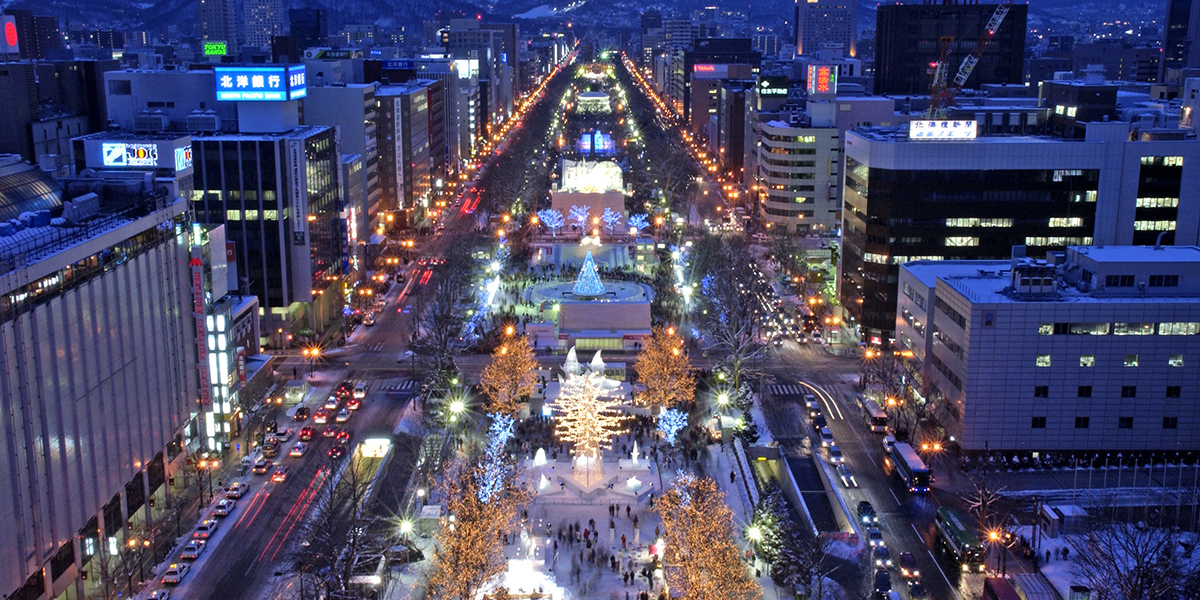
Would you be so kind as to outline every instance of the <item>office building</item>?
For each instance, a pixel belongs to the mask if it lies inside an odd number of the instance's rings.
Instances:
[[[903,291],[895,320],[903,341],[913,343],[915,368],[945,430],[965,451],[1146,452],[1189,452],[1200,448],[1200,394],[1194,362],[1200,359],[1200,246],[1071,246],[1043,261],[1024,256],[1024,247],[1013,248],[1011,261],[914,261],[901,266],[899,282]]]
[[[1099,64],[1106,79],[1125,82],[1158,82],[1160,60],[1162,52],[1160,48],[1145,46],[1134,46],[1126,42],[1109,41],[1105,42],[1074,44],[1072,55],[1072,66],[1075,76],[1084,77],[1087,70]]]
[[[48,58],[57,59],[68,58],[65,52],[61,52],[62,40],[58,16],[36,15],[31,11],[23,9],[8,9],[3,13],[14,17],[19,45],[19,56],[23,59],[43,60]]]
[[[295,36],[302,50],[310,47],[325,46],[328,42],[329,35],[328,26],[328,14],[325,9],[313,8],[293,8],[288,11],[290,26],[290,35]]]
[[[690,19],[662,19],[663,39],[663,46],[667,51],[691,49],[693,44],[697,38],[696,27]]]
[[[193,138],[194,185],[193,202],[196,221],[207,226],[225,225],[226,238],[234,243],[239,273],[245,282],[240,291],[257,296],[262,309],[265,337],[273,347],[286,347],[289,335],[308,329],[318,336],[327,331],[330,323],[340,314],[341,301],[338,289],[343,245],[339,227],[342,157],[335,127],[301,126],[279,132],[199,135]]]
[[[380,194],[378,174],[377,130],[375,90],[378,84],[360,84],[350,83],[341,85],[309,87],[304,102],[304,117],[306,125],[336,126],[339,130],[342,154],[359,155],[364,179],[365,215],[368,222],[379,209]]]
[[[283,0],[243,0],[245,44],[257,48],[263,48],[270,47],[271,37],[285,34],[287,27],[287,15],[284,9]]]
[[[798,55],[811,55],[827,44],[838,44],[849,57],[856,57],[857,21],[857,0],[818,0],[797,2],[795,6],[794,39]]]
[[[1196,42],[1200,34],[1200,3],[1195,0],[1168,0],[1167,2],[1159,82],[1178,81],[1178,70],[1200,68],[1200,43]]]
[[[119,68],[117,60],[78,60],[45,62],[25,61],[6,63],[0,71],[0,106],[5,107],[5,118],[0,121],[0,152],[18,154],[51,170],[70,162],[70,138],[87,133],[104,130],[106,123],[106,106],[103,81],[106,74]]]
[[[874,73],[875,93],[882,95],[928,95],[932,80],[928,67],[940,59],[942,38],[953,37],[949,59],[951,79],[962,61],[973,52],[977,41],[996,10],[997,4],[978,4],[965,2],[907,4],[879,4],[877,15]],[[1024,83],[1024,55],[1028,4],[1017,3],[1012,5],[963,87],[973,89],[988,83]]]
[[[692,50],[674,50],[672,59],[668,98],[687,122],[693,135],[701,135],[708,123],[710,115],[715,114],[717,93],[721,81],[728,79],[751,79],[755,77],[761,64],[761,54],[751,48],[751,39],[697,39]]]
[[[1013,246],[1026,245],[1032,255],[1062,250],[1069,245],[1125,245],[1154,243],[1161,232],[1167,244],[1195,245],[1200,234],[1200,142],[1194,138],[1160,139],[1133,134],[1137,125],[1126,122],[1088,122],[1085,137],[1077,140],[1030,136],[1002,136],[946,141],[921,137],[922,128],[862,128],[846,133],[844,178],[843,241],[839,271],[839,294],[847,321],[869,344],[887,344],[894,334],[898,265],[914,260],[1003,259]],[[963,136],[969,138],[977,125],[967,120]],[[933,122],[940,131],[956,122]]]
[[[138,132],[155,132],[168,130],[210,133],[220,131],[236,131],[238,115],[236,102],[218,102],[212,70],[185,71],[181,70],[127,70],[106,72],[104,76],[105,105],[108,121],[125,131]]]
[[[436,170],[434,155],[444,153],[443,147],[435,147],[438,138],[431,126],[445,116],[433,114],[435,110],[444,110],[444,101],[438,99],[441,95],[441,82],[434,80],[414,80],[402,85],[381,86],[376,92],[377,105],[380,196],[382,210],[402,210],[408,212],[409,222],[424,216],[429,207],[436,179],[445,177],[444,171]],[[444,127],[440,135],[440,144],[445,145]]]
[[[199,16],[199,34],[202,41],[225,41],[230,48],[237,48],[245,41],[245,31],[242,20],[244,17],[242,0],[199,0],[198,6]]]
[[[109,552],[142,534],[147,517],[163,520],[168,477],[182,466],[181,451],[195,449],[199,435],[190,414],[199,395],[187,203],[162,192],[96,181],[88,193],[66,197],[56,183],[36,168],[11,155],[0,160],[0,268],[0,428],[0,477],[5,491],[0,513],[10,531],[0,543],[0,588],[7,598],[97,597],[125,587],[102,564],[111,565]]]

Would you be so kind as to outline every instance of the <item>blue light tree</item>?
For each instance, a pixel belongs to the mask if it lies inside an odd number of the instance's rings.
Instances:
[[[640,213],[629,216],[627,223],[628,226],[636,230],[636,234],[639,236],[642,230],[649,228],[648,214]]]
[[[539,222],[550,229],[553,237],[556,237],[556,232],[564,225],[565,221],[564,217],[561,212],[556,209],[548,208],[537,212]]]
[[[589,208],[586,206],[572,205],[569,214],[570,219],[576,222],[582,230],[586,233],[589,214]]]
[[[620,224],[624,217],[620,212],[615,211],[610,207],[606,207],[603,212],[600,218],[606,225],[609,229],[611,237],[614,233],[615,226]]]
[[[512,416],[501,414],[492,414],[492,423],[489,429],[484,460],[485,460],[484,471],[479,482],[478,497],[481,502],[488,503],[494,494],[500,491],[511,469],[506,453],[506,443],[514,435],[514,420]]]
[[[672,408],[667,408],[660,413],[657,420],[657,429],[664,434],[664,436],[670,445],[674,447],[678,432],[687,427],[687,414],[680,410]]]
[[[603,295],[604,291],[604,286],[599,277],[590,248],[586,254],[584,261],[572,291],[575,295],[590,297]]]

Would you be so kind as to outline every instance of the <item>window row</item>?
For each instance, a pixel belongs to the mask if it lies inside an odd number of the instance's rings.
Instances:
[[[1134,425],[1134,417],[1130,416],[1123,416],[1117,418],[1117,429],[1133,429]],[[1162,429],[1167,430],[1171,430],[1178,429],[1178,417],[1162,417]],[[1044,416],[1032,417],[1031,424],[1031,429],[1045,429],[1047,426],[1048,418]],[[1090,429],[1090,417],[1074,417],[1074,429]]]
[[[1172,386],[1165,386],[1164,398],[1182,398],[1182,386],[1174,385]],[[1094,393],[1094,386],[1090,385],[1081,385],[1077,387],[1077,398],[1092,398]],[[1034,398],[1050,398],[1050,386],[1046,385],[1038,385],[1034,387]],[[1137,386],[1121,386],[1120,398],[1137,398]]]
[[[1200,322],[1161,322],[1157,323],[1149,322],[1135,323],[1123,322],[1113,323],[1098,322],[1094,323],[1041,323],[1038,327],[1039,335],[1115,335],[1119,336],[1132,335],[1152,335],[1157,334],[1163,336],[1186,335],[1200,335]]]
[[[1124,354],[1123,366],[1128,367],[1136,367],[1140,366],[1140,354]],[[1095,367],[1095,354],[1085,354],[1080,356],[1079,361],[1079,367],[1090,368]],[[1052,364],[1051,354],[1038,354],[1035,359],[1035,365],[1038,367],[1050,367]],[[1173,354],[1168,357],[1168,367],[1179,368],[1183,367],[1184,359],[1182,354]]]
[[[1140,197],[1136,199],[1136,208],[1178,208],[1179,199],[1176,197]]]

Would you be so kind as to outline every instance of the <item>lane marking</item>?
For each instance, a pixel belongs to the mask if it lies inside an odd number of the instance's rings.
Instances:
[[[892,496],[898,506],[903,506],[896,495],[895,495],[894,491],[889,488],[889,492]]]
[[[926,550],[938,570],[941,574],[948,587],[954,595],[956,599],[961,600],[961,598],[941,567],[934,556],[931,550]]]

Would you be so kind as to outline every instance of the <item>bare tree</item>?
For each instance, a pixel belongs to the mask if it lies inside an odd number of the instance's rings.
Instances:
[[[422,314],[419,341],[421,345],[434,359],[438,369],[448,367],[457,349],[463,326],[461,305],[469,296],[468,286],[472,273],[471,257],[468,250],[460,246],[455,246],[445,254],[445,262],[435,268],[434,286],[428,306]]]
[[[766,291],[766,284],[755,277],[754,260],[744,238],[709,238],[717,240],[705,258],[707,263],[701,283],[701,311],[697,318],[705,334],[706,347],[724,353],[732,376],[733,387],[737,389],[747,372],[748,363],[764,354],[767,348],[759,339],[761,321],[759,295]]]
[[[990,531],[1000,528],[1008,520],[1012,508],[1011,504],[1003,494],[1007,487],[996,482],[991,473],[985,470],[970,474],[972,488],[965,497],[969,511],[979,522],[984,529]]]
[[[1072,568],[1073,574],[1092,589],[1095,600],[1140,600],[1148,598],[1174,600],[1194,597],[1195,585],[1200,579],[1200,566],[1181,550],[1181,534],[1165,528],[1153,527],[1144,522],[1131,523],[1118,520],[1116,507],[1110,506],[1095,510],[1092,524],[1086,533],[1068,536],[1074,549]]]

